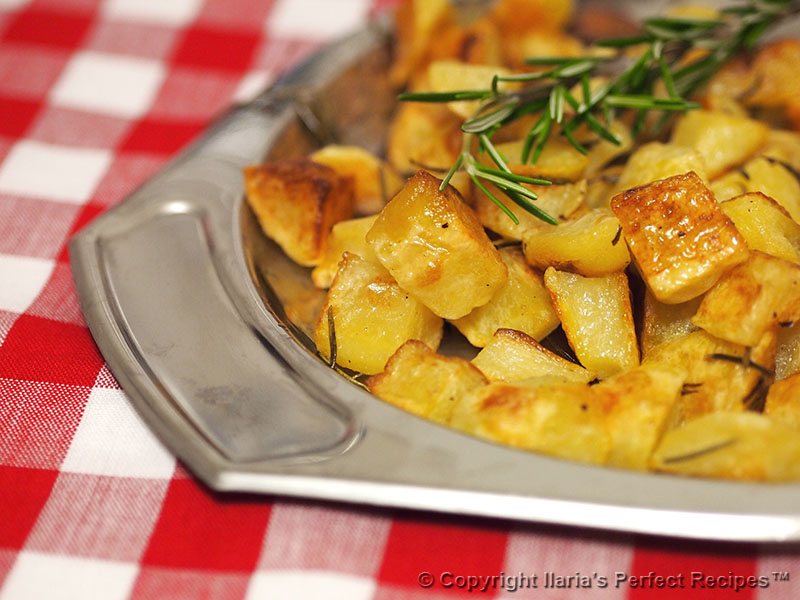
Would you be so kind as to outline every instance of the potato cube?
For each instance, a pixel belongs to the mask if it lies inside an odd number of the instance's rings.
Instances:
[[[795,429],[800,431],[800,373],[796,373],[783,380],[773,383],[770,387],[765,401],[764,414],[775,420],[786,424]]]
[[[621,143],[615,144],[605,139],[601,139],[590,148],[588,155],[588,163],[585,170],[586,177],[594,177],[601,171],[603,167],[615,158],[628,152],[633,147],[633,139],[629,127],[619,121],[614,120],[607,128],[615,135]]]
[[[491,242],[472,211],[451,186],[439,192],[440,180],[424,171],[419,171],[385,207],[366,236],[378,258],[403,288],[413,294],[437,315],[450,319],[457,319],[466,315],[475,308],[486,304],[507,281],[508,271],[497,250]]]
[[[506,160],[508,167],[515,173],[521,175],[561,181],[576,181],[581,178],[589,162],[589,158],[580,152],[569,142],[556,135],[551,135],[535,164],[522,162],[522,152],[524,144],[524,139],[517,140],[496,144],[496,149]],[[483,159],[489,167],[494,165],[488,156]]]
[[[345,253],[318,320],[315,332],[315,343],[320,354],[328,361],[331,356],[331,338],[328,325],[330,308],[333,317],[335,340],[336,361],[339,365],[361,373],[372,374],[382,371],[389,357],[410,338],[420,340],[433,349],[437,348],[441,339],[443,324],[442,320],[427,309],[413,296],[402,289],[382,266],[366,261],[355,255]]]
[[[620,193],[611,200],[611,208],[619,220],[633,258],[641,275],[658,300],[665,303],[682,303],[696,297],[710,289],[723,273],[747,258],[748,250],[744,239],[721,209],[711,193],[694,172],[678,175]]]
[[[501,30],[505,32],[527,32],[541,29],[556,31],[564,27],[569,21],[573,14],[574,0],[500,0],[493,5],[491,16],[493,20],[497,22]]]
[[[504,67],[493,65],[485,65],[471,64],[454,60],[433,61],[428,68],[428,79],[432,92],[449,92],[467,89],[473,90],[490,89],[495,75],[507,75],[511,72]],[[467,100],[465,101],[455,101],[447,103],[448,108],[462,119],[467,119],[474,115],[481,105],[481,100]],[[501,83],[500,90],[508,90],[511,86],[506,83]]]
[[[289,159],[258,166],[252,166],[244,168],[244,175],[247,200],[254,212],[265,234],[276,242],[292,260],[304,266],[317,265],[321,259],[331,227],[337,222],[351,217],[353,213],[353,184],[350,178],[341,177],[332,169],[305,159]]]
[[[586,276],[600,276],[624,270],[630,262],[630,255],[618,220],[608,209],[598,208],[575,220],[555,226],[546,224],[545,228],[527,231],[524,235],[523,244],[526,259],[532,266],[544,269],[551,266],[561,270],[573,271]]]
[[[716,111],[692,110],[678,120],[674,129],[671,140],[673,144],[691,147],[697,150],[704,158],[708,176],[713,178],[732,167],[743,163],[755,153],[765,140],[768,129],[766,125],[758,121]]]
[[[769,381],[774,365],[777,337],[774,329],[767,332],[757,346],[749,349],[714,337],[701,330],[666,342],[649,351],[643,364],[682,369],[686,370],[686,382],[679,402],[676,417],[679,423],[690,421],[712,412],[720,411],[737,412],[757,405]]]
[[[455,24],[447,28],[430,41],[429,53],[431,60],[456,59],[466,63],[488,65],[498,65],[502,63],[502,49],[499,31],[494,23],[486,18],[482,18],[466,25]]]
[[[800,181],[791,168],[782,162],[774,159],[761,156],[750,161],[741,168],[745,178],[745,187],[747,192],[761,192],[772,198],[784,208],[796,222],[800,223]]]
[[[477,368],[462,358],[441,356],[437,354],[426,345],[418,340],[410,340],[401,346],[389,359],[383,372],[368,379],[366,385],[373,394],[390,403],[414,414],[444,424],[449,423],[453,410],[463,397],[486,385],[488,381]]]
[[[629,158],[616,186],[616,191],[621,192],[639,186],[692,171],[696,173],[704,183],[707,179],[705,160],[699,152],[690,147],[652,142],[639,147]]]
[[[357,146],[328,145],[312,153],[309,157],[312,161],[329,166],[342,176],[352,178],[354,183],[354,201],[355,213],[363,215],[370,215],[380,211],[388,199],[392,197],[401,189],[404,182],[394,170],[369,152]]]
[[[641,366],[603,381],[592,388],[595,398],[605,415],[605,421],[611,437],[611,447],[607,462],[610,466],[642,470],[647,469],[650,456],[664,433],[673,423],[676,404],[681,392],[686,373],[681,369]]]
[[[593,395],[591,387],[581,384],[544,385],[534,387],[501,383],[492,383],[479,389],[466,401],[461,403],[454,412],[451,423],[454,427],[481,437],[520,448],[537,451],[565,458],[586,462],[601,464],[606,461],[610,447],[610,440],[601,410],[592,400]]]
[[[568,341],[582,365],[604,378],[639,364],[639,355],[633,318],[627,276],[621,272],[601,277],[586,277],[576,274],[559,271],[551,267],[546,270],[544,277],[545,285],[550,293]]]
[[[800,481],[800,437],[797,431],[786,425],[759,414],[750,412],[742,413],[717,412],[703,417],[667,433],[653,455],[651,463],[654,469],[665,472],[691,476],[726,478],[756,481]]]
[[[387,142],[387,154],[389,162],[397,171],[404,175],[415,172],[422,166],[427,169],[447,172],[460,153],[462,143],[461,120],[443,105],[412,102],[401,103],[391,122]]]
[[[496,187],[487,182],[486,188],[509,207],[520,222],[515,224],[491,199],[478,189],[474,189],[473,204],[475,212],[483,226],[509,239],[521,240],[527,230],[548,228],[548,224],[507,199]],[[580,209],[583,203],[587,188],[586,179],[577,182],[558,185],[542,186],[523,184],[527,188],[539,195],[534,204],[548,214],[563,222]]]
[[[489,343],[496,331],[501,328],[516,329],[538,340],[548,335],[558,326],[559,322],[541,275],[533,270],[526,262],[519,248],[510,247],[501,249],[499,253],[508,270],[508,279],[488,303],[478,307],[462,318],[452,321],[453,325],[475,346],[482,347]]]
[[[652,349],[663,343],[680,338],[698,329],[698,327],[691,322],[691,318],[696,314],[703,297],[699,297],[684,303],[676,304],[665,304],[658,301],[650,290],[646,290],[644,298],[644,314],[641,340],[642,354],[646,357]]]
[[[491,381],[520,382],[534,378],[553,378],[565,383],[589,383],[596,375],[583,367],[561,357],[540,345],[535,339],[524,333],[510,329],[498,329],[490,341],[471,362]]]
[[[760,151],[762,155],[776,160],[781,161],[796,171],[800,171],[800,133],[793,131],[770,129],[767,134],[766,140]]]
[[[344,252],[355,254],[364,259],[374,263],[379,263],[372,249],[366,240],[366,234],[377,219],[377,215],[341,221],[333,226],[327,241],[325,251],[319,265],[312,270],[312,280],[315,286],[322,288],[329,288],[336,273]]]
[[[757,250],[793,262],[800,263],[800,225],[792,219],[787,211],[771,198],[759,192],[755,192],[738,196],[721,204],[721,209],[731,219],[751,250]]]
[[[389,74],[390,82],[398,87],[405,84],[411,74],[423,64],[427,55],[431,40],[447,27],[453,19],[453,7],[449,0],[404,0],[399,3],[395,12],[395,59]]]
[[[767,330],[777,325],[779,321],[793,321],[800,316],[797,309],[800,304],[800,265],[753,250],[747,260],[724,275],[715,286],[705,296],[692,322],[716,337],[745,346],[755,346]]]

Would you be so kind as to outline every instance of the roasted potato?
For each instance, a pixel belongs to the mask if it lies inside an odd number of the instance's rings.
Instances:
[[[339,221],[350,218],[353,213],[353,183],[350,177],[342,177],[329,167],[304,159],[288,159],[244,168],[246,198],[265,234],[276,242],[291,259],[304,266],[314,266],[320,262],[332,226]]]
[[[621,224],[623,233],[639,272],[657,299],[665,303],[683,303],[708,291],[727,270],[747,259],[748,250],[744,239],[721,209],[711,193],[697,174],[691,172],[658,181],[620,193],[611,200],[611,207]]]
[[[334,225],[326,242],[325,251],[320,262],[312,271],[311,275],[314,285],[321,288],[326,288],[330,287],[345,251],[372,262],[379,263],[371,247],[366,240],[366,234],[375,222],[377,215],[355,219],[341,221]]]
[[[468,315],[451,322],[474,346],[483,347],[488,344],[498,329],[516,329],[538,340],[543,338],[554,330],[558,325],[559,321],[540,273],[533,270],[526,262],[519,248],[512,247],[500,249],[499,254],[508,271],[508,277],[504,285],[497,291],[489,302],[472,310]]]
[[[382,266],[365,260],[356,255],[345,253],[317,322],[314,336],[317,350],[326,360],[330,360],[332,349],[336,354],[337,365],[362,373],[373,374],[382,371],[388,359],[401,345],[412,339],[420,340],[433,349],[438,348],[442,335],[443,322],[412,295],[402,289]],[[333,321],[335,337],[329,331],[329,314]]]
[[[449,186],[443,191],[438,191],[441,181],[425,171],[419,171],[385,207],[368,233],[367,238],[379,260],[405,290],[410,292],[437,315],[450,319],[457,319],[469,314],[475,307],[486,305],[508,280],[508,270],[469,206],[465,204],[456,190]],[[471,290],[466,295],[462,290]]]
[[[462,358],[438,355],[427,345],[417,340],[410,340],[402,345],[389,359],[382,373],[374,375],[367,380],[366,385],[373,394],[390,403],[414,414],[444,424],[448,424],[455,408],[463,399],[476,390],[488,384],[487,380],[477,368]]]
[[[471,362],[491,381],[519,382],[534,378],[550,377],[565,383],[587,383],[595,378],[595,374],[581,366],[559,356],[542,346],[532,337],[522,332],[509,329],[498,329],[489,342]]]
[[[586,277],[576,274],[559,271],[551,267],[545,271],[544,280],[570,345],[583,366],[604,378],[639,364],[639,353],[634,325],[627,276],[621,272],[601,277]]]

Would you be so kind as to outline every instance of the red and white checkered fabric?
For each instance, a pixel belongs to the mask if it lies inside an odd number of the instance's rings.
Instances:
[[[211,492],[191,477],[140,421],[98,353],[79,310],[65,247],[68,237],[140,184],[230,103],[253,93],[324,41],[358,27],[382,2],[359,0],[0,0],[0,600],[165,598],[343,600],[484,597],[490,598],[585,599],[695,598],[800,599],[800,552],[799,548],[685,542],[489,520]],[[546,570],[559,575],[602,575],[613,578],[606,588],[574,589],[524,589],[514,594],[496,586],[483,593],[442,585],[441,572],[457,575],[543,574]],[[766,575],[771,585],[762,589],[653,590],[613,586],[614,573],[645,574],[652,571],[662,574]],[[423,570],[438,577],[432,588],[421,588],[417,579]],[[772,572],[787,573],[788,581],[773,582]]]

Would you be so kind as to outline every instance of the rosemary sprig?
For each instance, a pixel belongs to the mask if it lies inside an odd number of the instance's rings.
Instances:
[[[514,174],[492,144],[492,137],[500,128],[529,114],[540,113],[523,141],[522,164],[537,162],[554,129],[584,155],[588,150],[574,134],[584,124],[600,138],[619,145],[621,140],[610,130],[611,122],[626,111],[634,114],[632,133],[635,138],[644,127],[649,111],[663,111],[654,129],[658,131],[665,125],[669,114],[700,108],[699,104],[687,99],[700,88],[729,60],[740,51],[751,49],[769,28],[786,17],[800,12],[800,0],[748,0],[744,4],[724,9],[716,20],[679,17],[656,17],[644,21],[641,35],[595,42],[595,46],[617,50],[615,56],[555,57],[526,59],[526,64],[545,68],[538,72],[495,75],[489,89],[445,92],[404,93],[397,97],[403,101],[438,102],[477,100],[482,102],[476,113],[462,124],[463,140],[461,153],[443,181],[440,189],[445,188],[456,171],[463,169],[478,187],[517,224],[519,220],[504,203],[484,185],[489,182],[519,206],[548,223],[557,224],[557,220],[533,204],[538,195],[521,184],[531,183]],[[498,169],[490,169],[480,163],[472,152],[477,140],[480,153],[487,153]],[[500,81],[525,84],[521,89],[506,91],[499,88]],[[609,77],[605,83],[591,90],[590,79],[594,76]],[[632,61],[628,51],[638,45],[646,46],[638,58]],[[706,50],[700,57],[687,62],[688,53],[697,49]],[[662,83],[668,97],[657,97],[654,92]],[[576,85],[581,89],[580,101],[570,92]],[[538,179],[535,186],[548,183]]]

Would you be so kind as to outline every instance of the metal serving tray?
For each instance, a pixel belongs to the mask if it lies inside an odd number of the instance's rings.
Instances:
[[[259,230],[243,199],[242,167],[272,157],[303,154],[331,138],[380,151],[394,96],[385,79],[388,56],[388,26],[377,24],[324,50],[249,104],[233,108],[198,141],[121,204],[94,221],[70,242],[70,253],[81,304],[93,335],[109,366],[142,416],[167,446],[213,489],[264,493],[697,538],[780,541],[800,539],[800,485],[746,483],[699,480],[589,466],[504,447],[440,427],[382,402],[326,365],[315,353],[307,333],[323,298],[309,283],[308,271],[292,264]]]

